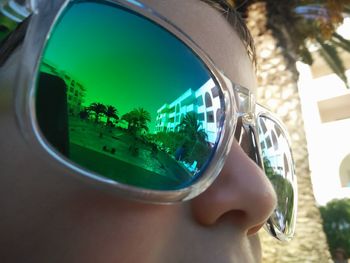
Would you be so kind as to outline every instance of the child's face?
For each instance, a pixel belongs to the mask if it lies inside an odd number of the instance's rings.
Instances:
[[[0,110],[0,136],[7,139],[0,142],[2,152],[0,162],[1,169],[0,200],[1,213],[0,230],[0,258],[6,258],[2,262],[139,262],[147,263],[212,262],[259,262],[261,253],[259,240],[256,233],[260,229],[275,207],[276,199],[275,194],[267,178],[261,170],[242,150],[236,141],[234,142],[222,172],[213,184],[202,194],[193,200],[173,205],[154,205],[136,202],[105,193],[81,181],[65,176],[60,168],[43,162],[35,153],[31,152],[18,128],[12,110],[1,110],[14,105],[1,105]],[[233,81],[255,92],[256,85],[254,72],[246,51],[238,36],[222,15],[211,7],[198,0],[142,0],[147,4],[169,19],[192,38],[210,57],[216,65],[220,69]],[[16,58],[15,54],[7,63],[12,64]],[[2,79],[4,71],[0,75]]]

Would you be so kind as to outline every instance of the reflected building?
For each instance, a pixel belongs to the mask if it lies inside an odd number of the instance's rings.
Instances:
[[[165,104],[157,110],[155,133],[164,132],[177,131],[179,125],[186,114],[193,113],[197,115],[197,119],[201,125],[201,128],[204,129],[208,137],[208,142],[214,144],[216,141],[222,113],[222,102],[220,97],[218,88],[212,79],[210,79],[197,90],[189,89],[186,91],[173,101]]]
[[[291,172],[293,168],[289,166],[293,161],[288,159],[292,157],[286,155],[286,152],[290,152],[288,151],[289,146],[285,137],[282,132],[273,122],[266,118],[259,118],[259,140],[261,145],[262,155],[267,156],[270,163],[271,167],[275,173],[280,175],[288,179],[293,173]]]
[[[57,67],[53,66],[52,63],[46,62],[48,61],[43,61],[40,68],[40,71],[43,72],[57,76],[64,80],[65,83],[67,88],[66,93],[67,91],[67,98],[68,110],[69,114],[74,115],[78,115],[83,108],[82,104],[83,105],[86,92],[86,90],[82,84],[75,79],[69,74],[62,70],[58,70]]]

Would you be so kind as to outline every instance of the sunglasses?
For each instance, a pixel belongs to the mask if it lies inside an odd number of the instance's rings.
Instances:
[[[292,238],[295,229],[297,193],[294,165],[288,136],[281,122],[266,109],[256,104],[254,96],[249,90],[231,81],[215,66],[207,55],[184,33],[164,18],[140,2],[132,0],[98,1],[89,0],[66,1],[53,1],[32,15],[23,46],[23,58],[17,85],[18,104],[20,124],[33,145],[67,173],[84,179],[108,191],[112,191],[129,198],[152,203],[171,203],[192,199],[211,185],[222,169],[233,140],[236,139],[245,152],[262,168],[274,187],[278,198],[278,204],[273,214],[268,220],[265,227],[276,239],[287,240]]]

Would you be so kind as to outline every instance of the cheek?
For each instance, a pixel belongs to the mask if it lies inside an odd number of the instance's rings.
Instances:
[[[253,258],[252,262],[261,262],[262,260],[262,251],[260,239],[258,234],[257,234],[250,236],[248,239],[247,246],[247,250],[251,251],[252,258]]]
[[[76,261],[89,261],[94,258],[93,262],[157,262],[157,258],[162,254],[167,238],[172,237],[173,226],[176,225],[181,215],[181,207],[176,205],[169,206],[151,205],[142,204],[119,199],[118,200],[102,197],[87,201],[86,199],[80,204],[74,206],[74,211],[70,211],[71,220],[71,224],[75,225],[74,230],[80,241],[75,244],[77,250],[76,255],[84,255],[85,259],[80,258]]]

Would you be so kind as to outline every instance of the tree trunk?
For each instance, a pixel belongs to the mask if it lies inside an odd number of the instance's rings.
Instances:
[[[263,262],[270,263],[300,263],[313,262],[317,263],[332,262],[322,224],[321,217],[314,198],[310,176],[307,147],[301,110],[300,100],[297,85],[298,76],[295,65],[288,64],[286,59],[283,55],[283,49],[277,46],[277,41],[274,37],[271,31],[266,29],[266,9],[264,3],[257,3],[251,5],[248,9],[248,14],[247,23],[256,44],[258,65],[257,72],[259,88],[257,92],[257,101],[266,106],[273,112],[277,114],[285,124],[290,134],[294,158],[296,165],[296,173],[298,180],[298,215],[295,238],[290,242],[284,243],[275,240],[264,231],[260,231],[261,235],[263,250]]]

